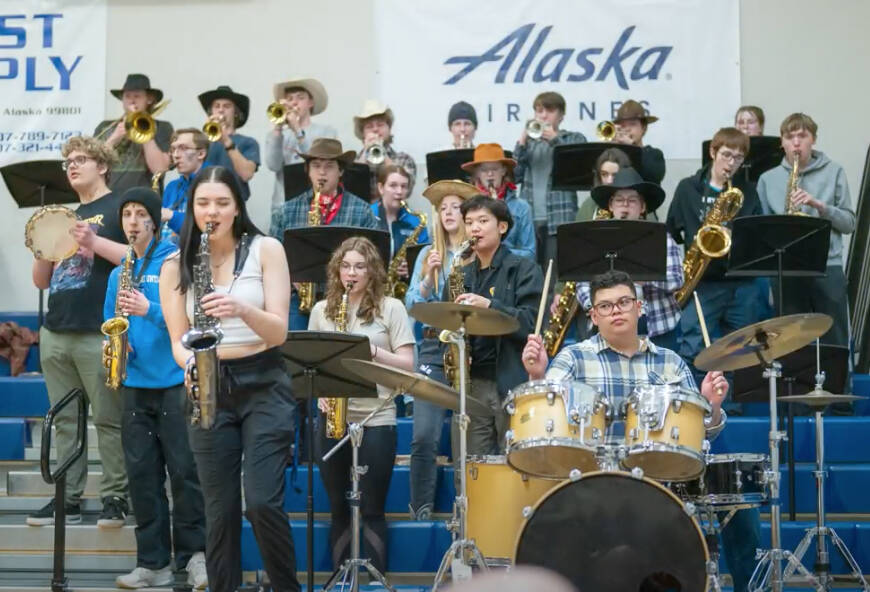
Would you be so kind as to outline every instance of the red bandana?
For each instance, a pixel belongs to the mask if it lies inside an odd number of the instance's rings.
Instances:
[[[496,192],[496,197],[501,200],[503,200],[508,190],[516,190],[516,185],[508,181],[503,184]],[[484,193],[488,196],[490,194],[488,188],[482,185],[478,184],[478,188]]]
[[[319,203],[321,210],[321,216],[322,224],[326,225],[330,224],[337,214],[342,202],[343,192],[341,185],[339,185],[336,196],[321,193],[319,197]]]

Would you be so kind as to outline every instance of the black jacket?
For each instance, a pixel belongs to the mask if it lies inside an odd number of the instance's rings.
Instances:
[[[646,145],[642,147],[641,158],[641,168],[638,172],[644,180],[657,184],[661,184],[666,172],[665,159],[663,153],[660,149]]]
[[[695,235],[700,228],[708,210],[718,193],[713,190],[708,184],[710,174],[708,165],[698,170],[695,175],[682,179],[676,189],[667,214],[666,225],[669,232],[677,243],[684,244],[687,252],[694,240]],[[760,215],[762,211],[760,200],[754,184],[740,179],[734,185],[744,193],[743,205],[735,218],[749,216]],[[711,260],[702,278],[705,281],[723,280],[727,267],[727,256]],[[726,223],[726,227],[731,227],[731,223]]]

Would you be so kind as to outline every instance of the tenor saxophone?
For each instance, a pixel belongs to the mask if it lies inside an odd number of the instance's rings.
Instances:
[[[194,360],[190,375],[191,383],[188,393],[192,403],[191,423],[205,429],[211,429],[215,422],[220,369],[217,348],[223,337],[219,320],[205,313],[201,301],[204,296],[214,291],[214,285],[211,270],[209,236],[213,231],[213,223],[207,223],[205,231],[201,234],[197,260],[193,267],[193,294],[194,302],[193,325],[181,338],[182,346],[193,352]]]
[[[326,437],[332,439],[339,439],[343,438],[346,432],[348,401],[347,397],[331,397],[325,399],[327,409],[325,413],[325,427]],[[353,286],[353,282],[348,282],[341,300],[338,312],[335,321],[335,328],[337,332],[343,333],[347,332],[348,322],[348,300],[350,291]]]
[[[411,246],[416,245],[422,232],[426,228],[427,222],[427,217],[424,213],[412,211],[408,209],[406,203],[402,201],[401,207],[408,210],[411,214],[416,215],[419,219],[419,223],[410,236],[408,236],[394,256],[389,264],[387,272],[388,286],[387,293],[395,298],[403,301],[408,288],[408,283],[399,278],[398,269],[403,261],[407,261],[407,249]]]
[[[465,292],[464,275],[462,268],[462,260],[469,257],[476,242],[476,237],[472,237],[461,244],[458,251],[453,257],[451,269],[447,279],[449,302],[455,302],[459,295]],[[459,346],[453,343],[449,343],[443,355],[443,363],[445,376],[454,389],[460,391],[459,352]],[[470,363],[468,355],[466,355],[466,381],[470,376]],[[448,331],[442,331],[439,338],[442,342],[446,341]],[[467,340],[466,342],[466,354],[469,353]]]
[[[316,301],[316,284],[312,282],[298,284],[297,291],[300,303],[299,306],[299,312],[309,314],[313,308]],[[323,184],[321,181],[314,191],[308,214],[308,226],[320,226],[322,222],[320,203],[320,197]]]
[[[102,360],[103,366],[106,370],[106,386],[117,391],[126,377],[128,354],[129,321],[127,313],[121,310],[120,303],[121,292],[132,290],[133,243],[136,239],[136,235],[131,233],[124,263],[119,278],[115,306],[114,317],[107,320],[101,325],[101,331],[107,338],[104,342],[102,352]]]

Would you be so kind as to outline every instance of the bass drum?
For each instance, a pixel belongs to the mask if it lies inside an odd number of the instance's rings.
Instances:
[[[668,489],[647,478],[638,478],[626,472],[596,472],[587,474],[575,482],[566,482],[556,487],[539,500],[535,507],[526,510],[527,517],[520,531],[515,549],[515,563],[541,566],[555,571],[568,579],[581,591],[624,592],[641,590],[643,584],[666,583],[671,588],[688,592],[701,592],[707,589],[707,564],[709,556],[704,537],[695,519],[687,513],[684,504]]]

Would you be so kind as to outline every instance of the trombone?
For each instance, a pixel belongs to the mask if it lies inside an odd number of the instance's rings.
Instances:
[[[111,132],[119,123],[123,121],[126,133],[126,138],[132,142],[139,144],[144,144],[155,138],[157,125],[155,117],[167,107],[170,100],[160,102],[150,110],[129,112],[123,115],[101,131],[96,137],[96,139],[102,139],[104,135]]]
[[[616,135],[616,126],[614,122],[605,120],[599,123],[596,129],[596,134],[599,139],[604,142],[612,142]]]
[[[223,120],[223,116],[217,119],[213,119],[209,118],[205,123],[202,128],[203,133],[206,135],[209,142],[216,142],[222,137],[222,128],[221,124]]]

